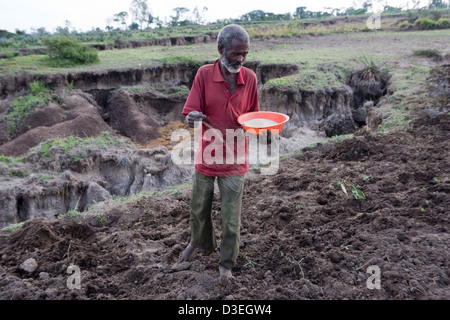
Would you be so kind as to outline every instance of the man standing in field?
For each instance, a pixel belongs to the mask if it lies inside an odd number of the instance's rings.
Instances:
[[[240,26],[233,24],[225,27],[219,32],[217,41],[220,58],[215,63],[202,66],[198,71],[189,95],[182,112],[186,117],[186,121],[190,127],[194,127],[197,121],[202,121],[201,133],[196,158],[190,215],[191,240],[188,246],[180,255],[180,261],[187,261],[196,249],[212,251],[217,247],[211,213],[214,194],[214,185],[216,178],[220,192],[222,224],[221,231],[219,270],[220,275],[232,277],[231,269],[235,266],[239,251],[242,200],[244,183],[244,176],[248,171],[248,142],[244,139],[236,138],[239,142],[235,143],[235,137],[228,137],[226,132],[238,132],[240,127],[237,118],[242,114],[259,110],[256,75],[253,71],[242,66],[249,51],[250,40],[247,32]],[[245,161],[240,161],[239,153],[245,153]],[[233,161],[229,161],[230,154]]]

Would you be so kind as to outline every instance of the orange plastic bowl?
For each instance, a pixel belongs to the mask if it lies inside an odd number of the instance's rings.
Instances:
[[[278,130],[278,133],[281,133],[285,124],[289,120],[289,116],[281,113],[272,112],[266,111],[260,111],[256,112],[251,112],[243,114],[237,118],[238,123],[242,126],[245,131],[252,130],[249,132],[253,132],[256,134],[261,134],[267,131]],[[257,127],[257,128],[245,125],[246,122],[253,119],[258,119],[256,118],[261,118],[271,120],[277,123],[273,125],[266,127]]]

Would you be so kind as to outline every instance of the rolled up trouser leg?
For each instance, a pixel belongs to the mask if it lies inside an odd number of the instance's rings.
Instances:
[[[220,192],[221,200],[222,223],[220,251],[220,259],[219,264],[224,267],[230,270],[236,265],[239,249],[240,232],[241,220],[242,200],[245,176],[233,176],[229,177],[218,177],[218,184]]]
[[[215,177],[206,176],[196,171],[195,171],[192,194],[190,204],[190,217],[191,239],[191,244],[196,248],[208,251],[213,251],[217,247],[213,223],[211,213],[212,205],[214,194],[214,185]]]

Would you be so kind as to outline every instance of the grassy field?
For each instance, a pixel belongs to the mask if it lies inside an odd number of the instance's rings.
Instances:
[[[263,63],[290,63],[299,64],[303,70],[326,64],[340,65],[345,69],[356,67],[360,55],[368,55],[379,61],[392,66],[401,59],[410,56],[414,50],[423,49],[436,49],[442,54],[449,53],[448,41],[450,34],[450,29],[445,30],[400,32],[381,31],[350,33],[340,33],[314,36],[262,39],[252,39],[248,60],[259,60]],[[0,76],[25,72],[34,73],[60,73],[84,71],[96,71],[114,68],[134,68],[160,64],[168,59],[172,61],[184,58],[200,62],[211,61],[217,59],[218,55],[215,43],[178,46],[153,46],[130,49],[99,51],[100,62],[94,65],[66,68],[53,68],[48,66],[45,61],[45,55],[18,56],[18,57],[0,60]]]

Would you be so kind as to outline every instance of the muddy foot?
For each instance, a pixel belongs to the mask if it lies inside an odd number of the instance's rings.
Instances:
[[[191,244],[189,244],[184,251],[180,254],[179,258],[179,262],[181,262],[188,261],[191,257],[195,250],[195,247]]]
[[[224,276],[230,279],[234,278],[234,277],[231,272],[231,270],[227,269],[224,267],[219,265],[219,270],[220,276]]]
[[[176,263],[170,268],[169,272],[177,272],[186,270],[190,269],[191,265],[191,263],[187,262],[179,262],[181,263]]]

